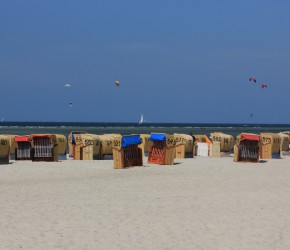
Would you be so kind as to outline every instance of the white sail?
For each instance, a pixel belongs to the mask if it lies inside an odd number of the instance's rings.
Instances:
[[[144,123],[144,118],[142,113],[139,123],[140,124]]]

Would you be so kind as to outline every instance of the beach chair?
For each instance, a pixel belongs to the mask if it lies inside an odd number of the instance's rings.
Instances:
[[[35,161],[58,161],[58,146],[56,138],[56,136],[51,134],[33,134],[29,137],[31,137],[32,153],[32,160]]]
[[[234,147],[234,161],[254,162],[258,162],[260,157],[260,153],[261,139],[259,135],[242,133],[237,136],[236,143]]]
[[[111,159],[112,156],[113,158],[113,140],[121,136],[120,134],[106,134],[102,135],[99,135],[100,141],[100,160],[104,160],[106,156]]]
[[[221,157],[230,156],[230,154],[232,151],[234,147],[235,142],[234,141],[234,137],[231,135],[226,134],[219,132],[214,132],[210,134],[210,138],[211,138],[213,143],[210,148],[210,156],[215,157]],[[219,149],[219,153],[218,151]]]
[[[142,166],[143,164],[143,160],[142,149],[138,147],[142,142],[140,135],[130,135],[126,136],[122,136],[116,137],[113,140],[113,152],[114,168],[117,169],[121,169],[136,166]]]
[[[0,135],[0,164],[9,164],[10,145],[9,138],[9,137],[2,135]]]
[[[30,137],[29,135],[25,135],[23,136],[15,136],[14,138],[15,144],[16,142],[15,153],[15,160],[32,160],[32,150]]]
[[[184,134],[180,134],[177,133],[173,134],[175,141],[175,158],[192,158],[194,157],[194,153],[193,146],[194,148],[193,141],[193,137],[190,135]]]
[[[69,156],[72,156],[73,160],[76,156],[76,158],[79,158],[79,149],[75,149],[76,144],[76,140],[75,135],[82,134],[87,134],[87,132],[85,131],[72,131],[68,136],[68,140],[67,138],[69,151]]]
[[[173,136],[171,135],[166,134],[152,133],[149,139],[151,143],[150,143],[149,147],[148,156],[148,163],[152,164],[167,165],[173,165],[174,163],[175,147],[175,141]]]
[[[73,155],[75,160],[95,160],[100,159],[100,144],[101,140],[99,135],[89,134],[75,134],[75,142]]]

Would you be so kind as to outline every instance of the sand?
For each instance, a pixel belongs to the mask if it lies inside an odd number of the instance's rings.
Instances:
[[[230,158],[199,158],[177,160],[174,166],[149,165],[145,157],[145,166],[121,170],[113,169],[113,160],[97,161],[67,161],[47,163],[43,162],[28,162],[22,161],[0,166],[0,249],[46,249],[130,249],[259,249],[290,249],[290,158],[268,160],[262,163],[236,163]]]

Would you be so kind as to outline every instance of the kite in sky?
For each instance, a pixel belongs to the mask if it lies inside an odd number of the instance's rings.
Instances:
[[[256,83],[257,79],[256,81],[256,77],[251,77],[250,76],[249,81],[252,81]],[[262,83],[261,87],[263,88],[267,88],[267,84],[266,83]]]
[[[64,85],[65,88],[70,89],[72,87],[71,84],[68,83]],[[71,100],[68,104],[70,109],[71,108],[73,107],[73,104]],[[71,93],[71,90],[67,92],[67,93]]]
[[[265,83],[264,83],[260,86],[263,88],[267,88],[267,84]]]
[[[256,84],[256,77],[251,77],[250,76],[249,81],[254,81]]]

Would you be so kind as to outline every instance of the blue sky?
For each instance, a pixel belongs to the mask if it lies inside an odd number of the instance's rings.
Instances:
[[[290,88],[290,1],[268,0],[221,1],[175,0],[121,0],[85,1],[75,0],[1,0],[0,5],[0,78],[1,91],[0,106],[0,117],[7,121],[59,121],[102,122],[138,122],[142,113],[148,122],[165,122],[260,123],[290,123],[290,118],[288,108]],[[251,75],[258,79],[256,84],[249,82]],[[260,88],[263,81],[269,85],[267,89]],[[114,84],[115,79],[122,83],[118,88]],[[70,83],[72,88],[64,88],[65,83]],[[73,101],[73,107],[69,108],[69,101]],[[254,114],[250,120],[250,113]]]

